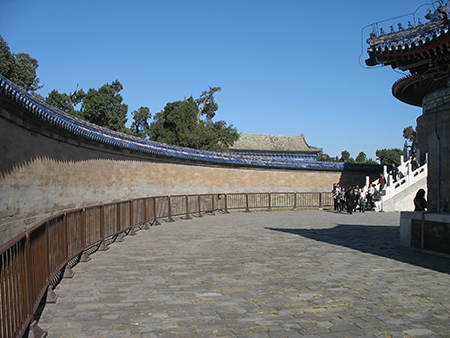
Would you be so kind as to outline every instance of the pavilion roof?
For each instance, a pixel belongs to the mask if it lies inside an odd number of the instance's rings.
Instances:
[[[378,31],[378,24],[373,24],[374,29],[367,41],[369,45],[367,51],[370,57],[366,61],[366,65],[371,66],[381,65],[399,69],[403,71],[409,71],[410,75],[405,76],[395,82],[392,88],[393,95],[402,102],[420,107],[424,98],[428,93],[447,87],[448,79],[450,75],[450,2],[444,6],[440,6],[434,13],[429,12],[425,17],[429,22],[423,24],[420,18],[417,26],[410,21],[406,30],[399,22],[397,32],[391,25],[391,32],[387,34],[382,28]]]
[[[367,41],[369,47],[367,51],[370,58],[365,61],[368,66],[383,65],[390,65],[394,68],[398,68],[402,70],[410,70],[412,74],[416,70],[424,72],[430,69],[429,63],[430,59],[448,51],[448,44],[450,40],[449,18],[450,12],[450,2],[446,6],[442,6],[437,9],[434,14],[429,13],[424,17],[430,21],[424,24],[420,20],[418,24],[414,26],[410,21],[406,30],[399,22],[397,32],[391,25],[391,32],[387,34],[381,27],[380,31],[374,29]]]

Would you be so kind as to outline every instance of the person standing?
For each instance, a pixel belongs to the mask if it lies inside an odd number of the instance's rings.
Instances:
[[[360,205],[359,212],[361,212],[365,213],[366,199],[366,192],[363,187],[362,189],[361,187],[360,198]]]
[[[425,198],[425,190],[423,189],[419,189],[413,201],[414,203],[415,208],[414,211],[426,211],[427,209],[427,202]]]
[[[373,207],[373,197],[375,193],[375,187],[374,189],[373,184],[370,184],[367,193],[367,204],[371,211]]]
[[[414,171],[419,168],[419,165],[415,157],[413,157],[412,160],[411,165],[412,163],[412,171]]]
[[[383,189],[384,191],[384,189],[386,185],[386,181],[383,174],[380,174],[379,182],[380,188],[380,193]]]
[[[398,173],[398,168],[394,162],[392,165],[392,168],[391,173],[393,180],[394,184],[397,180],[398,175],[399,171]]]
[[[354,191],[352,187],[349,187],[345,195],[345,200],[347,208],[347,214],[352,214],[354,206],[354,199],[355,199],[354,195]]]
[[[358,206],[360,201],[359,202],[360,194],[360,188],[358,184],[357,184],[354,189],[354,193],[353,191],[354,196],[354,200],[353,211],[356,212]]]
[[[344,211],[345,203],[346,188],[342,188],[339,193],[339,210],[340,212]]]
[[[338,183],[333,185],[333,190],[332,190],[334,202],[334,211],[337,211],[339,208],[339,198],[341,189],[340,188],[340,184]]]

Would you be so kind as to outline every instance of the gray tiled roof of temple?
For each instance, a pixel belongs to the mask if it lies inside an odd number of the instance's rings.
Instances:
[[[279,135],[255,134],[249,134],[241,133],[238,141],[230,147],[230,150],[249,151],[284,152],[307,153],[319,153],[323,149],[310,146],[306,141],[303,133],[299,136]]]

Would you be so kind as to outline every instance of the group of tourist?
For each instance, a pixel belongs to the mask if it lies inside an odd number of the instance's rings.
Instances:
[[[373,202],[373,197],[375,193],[375,189],[371,183],[366,191],[358,185],[354,186],[351,186],[347,188],[341,187],[339,183],[335,183],[337,184],[333,184],[333,188],[332,190],[334,202],[334,210],[340,212],[346,211],[348,215],[358,211],[364,213],[366,209],[372,210],[374,205]]]
[[[347,215],[357,211],[364,213],[366,210],[373,210],[374,206],[373,200],[376,190],[372,183],[370,184],[366,192],[363,186],[361,189],[359,185],[351,186],[347,188],[341,187],[339,183],[335,183],[332,190],[334,202],[334,210],[341,212],[347,211]],[[393,163],[391,173],[394,182],[396,182],[398,177],[402,179],[403,175]],[[381,174],[378,180],[379,190],[381,192],[387,187],[387,181],[383,174]]]
[[[346,211],[350,215],[354,212],[358,211],[363,213],[367,210],[373,210],[374,206],[373,196],[378,192],[372,184],[370,184],[366,191],[358,185],[348,187],[348,188],[341,187],[340,183],[335,183],[332,190],[334,202],[334,210],[340,212]],[[425,198],[425,190],[420,189],[414,199],[414,211],[427,211],[427,202]],[[392,177],[392,182],[395,183],[398,179],[402,179],[404,176],[395,164],[392,164],[391,170],[389,173]],[[382,196],[387,185],[387,180],[382,173],[380,175],[377,186],[379,187],[378,194],[379,192]],[[419,166],[414,157],[411,162],[412,164],[412,170],[415,171]]]

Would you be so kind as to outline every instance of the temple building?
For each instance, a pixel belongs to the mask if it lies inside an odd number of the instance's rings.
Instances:
[[[412,246],[430,250],[438,251],[450,254],[450,91],[450,34],[449,23],[450,7],[448,2],[445,6],[440,0],[428,5],[428,13],[416,21],[416,12],[426,5],[419,7],[406,26],[401,23],[392,26],[386,30],[378,25],[385,24],[388,20],[373,24],[373,30],[367,42],[369,46],[367,50],[369,57],[366,61],[367,66],[390,66],[410,73],[395,82],[392,87],[392,94],[402,102],[415,106],[422,107],[422,115],[417,118],[417,137],[418,159],[422,164],[428,156],[428,170],[427,187],[428,213],[424,215],[412,215],[402,212],[402,222],[408,218],[412,220],[408,231],[403,231],[403,236],[409,237]],[[447,232],[445,236],[434,236]]]
[[[230,147],[230,152],[245,155],[258,157],[299,160],[314,160],[322,150],[321,148],[312,147],[306,142],[304,134],[297,136],[276,135],[256,134],[247,134],[241,133],[238,141],[236,141],[234,145]]]

